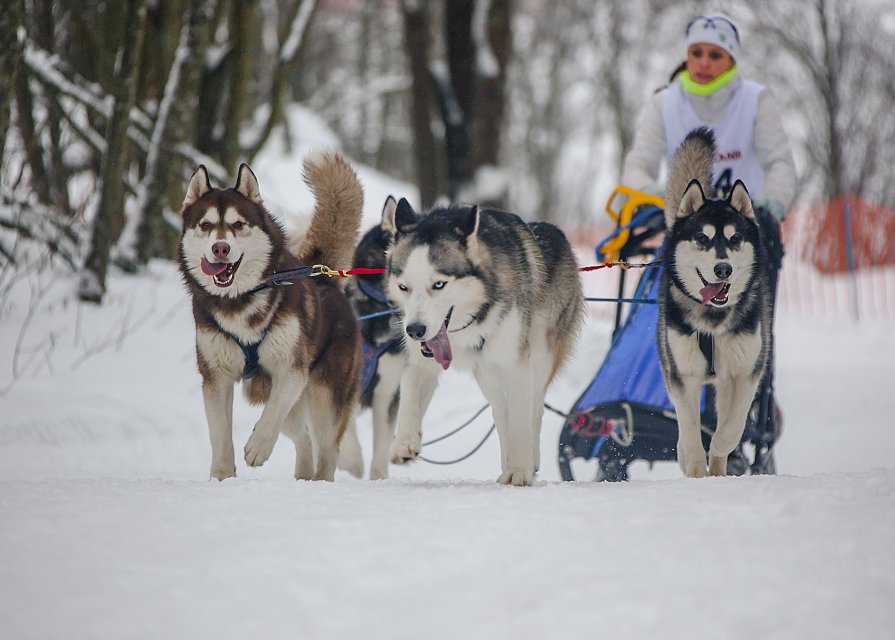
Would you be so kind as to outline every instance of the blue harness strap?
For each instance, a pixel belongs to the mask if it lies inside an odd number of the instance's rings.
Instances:
[[[388,299],[384,291],[380,286],[370,283],[362,278],[358,278],[357,283],[358,286],[361,291],[372,300],[388,305]]]
[[[382,354],[390,348],[398,338],[394,338],[379,345],[371,344],[366,340],[362,338],[361,344],[362,348],[363,361],[361,375],[361,393],[366,392],[370,385],[378,367],[378,361]]]
[[[258,372],[261,368],[258,351],[269,330],[269,326],[265,328],[261,337],[257,342],[250,344],[246,344],[230,333],[223,332],[239,346],[243,353],[245,361],[243,380],[251,380]]]

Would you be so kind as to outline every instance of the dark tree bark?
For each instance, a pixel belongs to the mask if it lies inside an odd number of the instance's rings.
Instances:
[[[504,116],[506,70],[511,51],[511,0],[493,0],[489,3],[487,16],[476,15],[485,6],[475,0],[453,0],[445,5],[445,27],[450,83],[448,87],[439,86],[438,94],[445,126],[445,150],[447,155],[448,195],[452,200],[461,195],[494,206],[506,206],[502,194],[479,194],[468,189],[479,167],[499,165],[500,142]]]
[[[52,204],[52,199],[48,176],[34,118],[34,107],[29,84],[29,72],[23,65],[15,77],[15,82],[17,127],[24,143],[26,160],[31,172],[31,186],[39,201],[43,204]]]
[[[448,196],[453,202],[468,184],[473,174],[470,155],[470,138],[475,115],[475,102],[476,52],[472,31],[472,21],[476,0],[455,0],[445,3],[445,32],[449,76],[445,79],[436,77],[437,94],[444,122]]]
[[[20,7],[19,0],[14,0],[1,4],[0,9],[0,42],[6,43],[0,50],[0,166],[2,166],[7,133],[9,129],[12,100],[15,94],[15,81],[18,64],[21,54],[21,48],[17,40],[16,32],[19,25],[20,15]]]
[[[118,61],[112,86],[113,112],[107,123],[106,136],[107,148],[101,162],[100,177],[102,184],[97,211],[93,224],[91,248],[86,260],[80,283],[79,298],[84,301],[100,303],[105,292],[105,283],[111,249],[123,226],[125,191],[123,179],[127,172],[127,131],[130,113],[135,101],[136,89],[136,73],[145,29],[146,7],[142,0],[126,0],[123,38],[119,48]]]
[[[185,130],[190,119],[195,117],[199,80],[202,62],[207,42],[207,26],[216,6],[215,0],[189,6],[181,33],[181,38],[159,108],[146,165],[146,171],[138,199],[137,230],[135,256],[123,255],[123,265],[130,259],[135,259],[137,265],[145,265],[152,256],[169,257],[173,255],[173,247],[165,244],[163,240],[165,226],[163,213],[172,179],[182,165],[175,148],[178,142],[185,139]]]
[[[411,113],[411,124],[413,136],[414,155],[421,206],[425,209],[435,203],[438,196],[438,153],[435,138],[432,131],[431,108],[432,104],[432,81],[428,66],[428,13],[425,2],[404,2],[402,6],[404,17],[404,44],[410,67],[412,80]]]
[[[492,0],[487,22],[486,35],[497,67],[490,71],[479,69],[475,81],[475,111],[472,115],[473,126],[471,152],[472,172],[485,165],[499,165],[501,133],[504,125],[506,72],[511,53],[512,43],[511,17],[512,11],[511,0]]]
[[[276,125],[284,120],[289,71],[294,62],[302,58],[306,45],[305,33],[314,19],[318,4],[316,0],[297,0],[287,9],[286,31],[280,34],[280,48],[271,75],[271,82],[269,94],[269,114],[258,136],[245,151],[247,161],[251,162],[269,137]]]
[[[230,68],[226,107],[223,122],[223,130],[220,142],[220,161],[226,169],[235,171],[237,162],[240,156],[240,133],[247,110],[249,80],[251,76],[255,59],[253,51],[257,21],[257,3],[236,0],[231,3],[231,8],[229,25],[230,41],[233,55],[229,58]]]
[[[46,97],[46,112],[44,124],[50,143],[46,150],[47,160],[47,175],[52,203],[64,214],[69,217],[73,215],[67,189],[68,172],[62,158],[62,138],[60,123],[63,117],[56,96],[55,90],[51,87],[45,87]],[[36,42],[49,53],[56,53],[54,33],[56,29],[53,5],[56,4],[51,0],[34,0],[35,9],[34,22],[34,34]]]

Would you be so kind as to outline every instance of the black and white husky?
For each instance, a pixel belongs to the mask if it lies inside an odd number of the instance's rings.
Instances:
[[[726,476],[727,458],[740,442],[756,391],[768,369],[772,344],[772,295],[769,283],[769,255],[758,226],[749,193],[742,181],[737,181],[727,199],[715,200],[706,197],[716,150],[712,132],[703,128],[689,133],[671,162],[667,186],[665,216],[667,232],[664,254],[665,266],[660,284],[657,341],[665,383],[678,419],[677,457],[682,470],[687,477]],[[707,460],[701,434],[700,393],[704,384],[714,385],[716,393],[717,427],[711,439]]]
[[[400,378],[406,362],[401,325],[392,313],[385,290],[385,274],[360,274],[350,279],[346,288],[346,293],[360,321],[363,359],[360,392],[361,407],[371,409],[373,433],[372,454],[369,476],[371,480],[388,478],[389,450],[395,432]],[[366,231],[355,249],[352,268],[385,269],[386,256],[394,234],[393,224],[396,201],[390,195],[384,204],[381,222]],[[343,441],[338,466],[358,477],[363,476],[363,456],[356,432],[356,425],[353,421]]]
[[[396,464],[413,460],[421,451],[421,422],[436,388],[439,373],[451,366],[471,371],[492,408],[501,446],[501,473],[498,479],[501,484],[530,485],[539,466],[539,439],[547,387],[571,353],[583,319],[583,299],[576,261],[567,239],[556,226],[546,223],[525,223],[515,214],[472,206],[439,207],[421,216],[402,198],[394,209],[393,220],[383,223],[394,229],[394,243],[388,254],[387,290],[390,300],[399,309],[406,340],[407,362],[401,380],[397,427],[391,458]]]

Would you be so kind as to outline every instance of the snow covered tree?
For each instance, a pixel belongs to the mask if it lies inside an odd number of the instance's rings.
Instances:
[[[891,0],[869,0],[860,3],[835,0],[813,0],[809,2],[764,0],[751,8],[751,35],[762,42],[774,64],[763,68],[776,95],[782,99],[784,112],[793,114],[794,139],[812,170],[803,177],[805,188],[824,199],[853,193],[881,204],[895,205],[895,184],[891,179],[891,168],[895,163],[895,150],[886,141],[895,136],[895,77],[892,72],[893,57],[891,43],[895,33],[891,20],[881,20],[880,16],[893,14]]]

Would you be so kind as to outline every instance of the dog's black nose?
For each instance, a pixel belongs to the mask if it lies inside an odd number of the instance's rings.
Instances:
[[[406,327],[406,332],[408,336],[415,340],[422,340],[426,333],[426,325],[420,324],[411,324]]]
[[[222,261],[228,257],[230,251],[230,247],[228,243],[224,242],[215,242],[212,247],[212,252],[215,258]]]
[[[720,280],[725,280],[729,278],[732,274],[733,269],[731,265],[725,262],[722,262],[715,265],[714,269],[714,273],[716,277]]]

